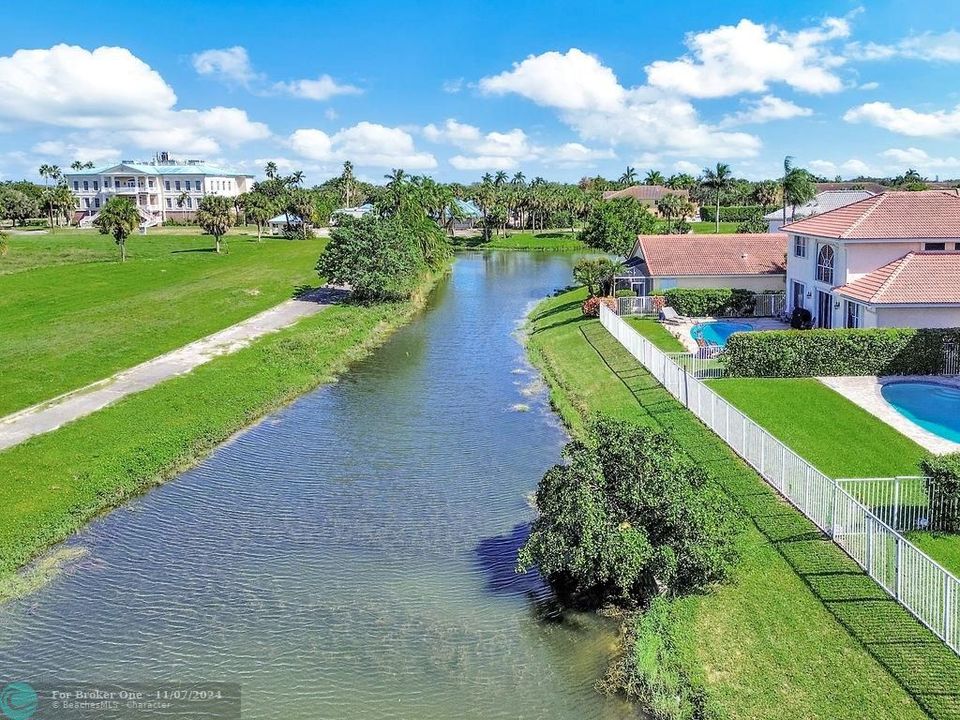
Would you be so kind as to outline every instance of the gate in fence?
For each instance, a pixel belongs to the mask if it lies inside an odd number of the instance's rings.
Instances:
[[[657,348],[609,308],[601,304],[600,322],[662,385],[726,443],[788,501],[826,534],[888,593],[951,648],[960,655],[960,580],[907,540],[897,529],[908,530],[907,524],[935,516],[928,496],[925,504],[914,478],[837,481],[826,476],[694,376],[671,357]],[[900,493],[895,504],[883,505],[892,491]]]

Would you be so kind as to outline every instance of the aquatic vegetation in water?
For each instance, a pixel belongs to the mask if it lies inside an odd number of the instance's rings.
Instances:
[[[526,404],[522,403],[518,403],[511,406],[511,410],[517,412],[530,412],[530,406]]]
[[[24,597],[38,590],[50,582],[62,572],[67,564],[76,560],[87,554],[87,548],[73,546],[60,548],[51,552],[23,570],[0,580],[0,603]]]

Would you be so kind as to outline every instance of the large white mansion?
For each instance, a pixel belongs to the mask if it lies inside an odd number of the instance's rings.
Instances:
[[[212,166],[201,160],[172,160],[167,153],[159,153],[153,160],[145,162],[125,161],[115,165],[92,169],[66,172],[64,176],[68,186],[78,198],[76,220],[82,227],[90,225],[108,199],[116,195],[128,196],[136,205],[143,220],[142,227],[157,225],[168,219],[191,219],[201,198],[209,194],[233,197],[252,189],[253,175]]]

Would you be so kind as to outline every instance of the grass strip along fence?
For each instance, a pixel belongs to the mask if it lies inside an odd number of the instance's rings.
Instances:
[[[786,499],[828,536],[888,593],[960,656],[960,581],[872,512],[838,483],[821,472],[671,359],[606,306],[601,306],[600,319],[605,329],[673,395],[724,441]]]

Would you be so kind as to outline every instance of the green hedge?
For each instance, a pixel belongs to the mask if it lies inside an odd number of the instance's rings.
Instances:
[[[934,518],[931,530],[953,533],[960,533],[960,496],[960,453],[952,453],[942,456],[931,456],[921,461],[921,469],[927,477],[927,486],[931,496],[931,504],[942,509],[940,516]]]
[[[720,206],[720,222],[740,222],[748,219],[758,213],[764,215],[778,208],[775,206],[746,205],[742,206]],[[700,216],[702,221],[715,221],[716,217],[716,206],[707,203],[700,207]]]
[[[743,377],[804,377],[831,376],[936,374],[942,371],[944,342],[960,342],[960,329],[934,329],[885,328],[875,329],[794,330],[741,333],[732,335],[726,344],[724,357],[729,375]]]
[[[753,311],[755,304],[755,292],[744,289],[708,289],[674,288],[650,294],[661,294],[665,297],[667,305],[673,308],[681,315],[693,317],[699,317],[719,315],[750,315]]]

